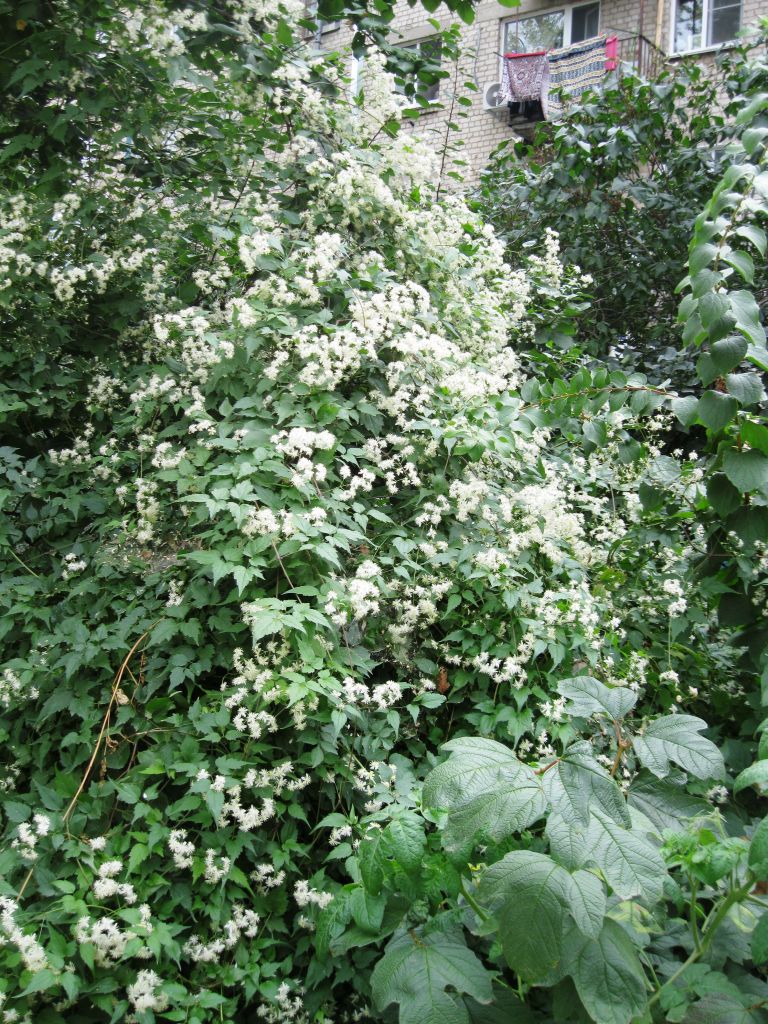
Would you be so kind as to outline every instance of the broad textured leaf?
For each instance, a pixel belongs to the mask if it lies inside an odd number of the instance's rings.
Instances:
[[[466,1003],[469,1011],[472,1024],[540,1024],[539,1019],[531,1009],[509,990],[495,988],[493,992],[493,1001],[491,1005],[480,1005],[467,996]]]
[[[768,912],[762,915],[758,921],[753,931],[751,938],[751,953],[753,961],[757,965],[765,964],[768,960]]]
[[[443,930],[410,930],[390,941],[381,960],[376,964],[371,979],[371,989],[374,1004],[380,1012],[393,1003],[399,1003],[400,1024],[470,1024],[470,1016],[461,995],[467,994],[480,1003],[489,1003],[493,997],[490,976],[474,953],[467,948],[461,929],[447,928]]]
[[[351,892],[349,902],[350,911],[356,925],[365,931],[377,933],[381,926],[386,902],[386,898],[382,895],[373,895],[363,888],[359,887]]]
[[[739,365],[747,354],[748,345],[745,339],[737,335],[735,335],[713,343],[710,350],[711,357],[721,374],[729,372]]]
[[[761,790],[768,785],[768,759],[761,759],[751,765],[740,773],[736,778],[733,785],[733,789],[734,795],[749,786],[758,786]]]
[[[741,405],[754,405],[764,400],[765,394],[760,377],[755,373],[743,373],[739,374],[727,374],[726,379],[726,385],[730,394],[734,396]]]
[[[394,860],[407,871],[415,870],[420,866],[426,842],[422,820],[414,813],[405,813],[400,814],[391,821],[385,831],[387,842],[387,851]]]
[[[615,892],[624,900],[641,895],[653,903],[660,898],[666,871],[663,860],[657,849],[635,831],[622,828],[602,811],[594,809],[587,827],[567,823],[554,815],[547,822],[547,833],[553,855],[572,868],[593,866],[598,867]]]
[[[634,781],[629,789],[627,797],[629,806],[637,809],[650,821],[659,834],[665,829],[676,828],[684,830],[689,819],[709,812],[712,808],[706,801],[689,794],[683,788],[647,776]]]
[[[483,876],[478,891],[478,899],[498,920],[500,937],[505,957],[511,968],[529,982],[539,980],[560,963],[562,952],[562,937],[565,930],[574,892],[572,879],[567,871],[546,855],[530,851],[514,851],[489,867]],[[582,879],[576,887],[577,913],[588,929],[593,929],[593,919],[587,911],[586,901],[595,913],[595,894]]]
[[[645,976],[634,946],[626,932],[613,920],[607,919],[602,931],[596,940],[581,939],[577,948],[567,950],[569,963],[568,972],[572,977],[582,1003],[596,1024],[628,1024],[643,1011],[647,1001]],[[576,933],[571,933],[569,945]]]
[[[623,718],[634,706],[637,700],[637,694],[625,687],[610,687],[590,676],[585,675],[560,681],[557,688],[559,693],[568,699],[567,709],[570,714],[580,717],[589,717],[594,714],[604,714],[614,719]]]
[[[593,872],[578,870],[571,875],[570,898],[570,910],[578,928],[583,934],[592,938],[597,938],[603,926],[606,910],[606,896],[604,884]]]
[[[735,398],[713,391],[707,391],[699,400],[697,414],[699,421],[709,429],[715,432],[723,430],[734,418],[738,410],[738,405]]]
[[[707,727],[705,722],[693,716],[679,714],[656,719],[648,726],[643,735],[633,736],[633,747],[642,764],[661,779],[670,773],[670,762],[674,762],[686,771],[698,778],[721,778],[725,770],[722,754],[713,742],[700,735],[701,731]]]
[[[738,490],[744,492],[760,489],[768,485],[768,458],[763,452],[754,450],[744,451],[729,449],[723,457],[723,472]]]
[[[574,819],[583,824],[588,823],[590,807],[594,804],[603,809],[612,818],[628,827],[631,823],[625,799],[619,786],[592,754],[591,745],[585,741],[579,741],[568,748],[556,766],[543,775],[543,785],[554,810],[566,820]]]
[[[750,843],[748,858],[749,867],[760,880],[768,880],[768,818],[764,818],[757,827]]]
[[[465,738],[451,741],[443,747],[452,755],[429,774],[424,784],[423,803],[425,807],[449,812],[443,841],[449,850],[470,848],[474,839],[484,837],[498,841],[525,828],[545,814],[546,802],[540,780],[530,768],[519,761],[507,747],[493,741],[479,738]]]

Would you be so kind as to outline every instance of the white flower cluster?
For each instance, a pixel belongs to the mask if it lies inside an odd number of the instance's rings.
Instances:
[[[116,877],[125,869],[121,860],[111,860],[101,864],[98,870],[98,877],[93,881],[92,890],[94,897],[98,900],[105,900],[115,896],[122,899],[129,905],[136,903],[137,897],[133,884],[116,882]]]
[[[17,831],[17,836],[12,842],[12,847],[17,850],[24,861],[31,864],[39,858],[36,848],[39,839],[47,835],[51,828],[51,822],[49,817],[39,813],[33,815],[32,823],[26,822],[19,824]]]
[[[62,580],[68,580],[73,576],[83,572],[87,567],[88,563],[73,552],[69,552],[64,556],[62,564]]]
[[[10,668],[5,668],[0,675],[0,706],[8,708],[22,700],[35,700],[39,695],[38,687],[26,687],[19,674]]]
[[[336,625],[345,626],[352,619],[361,620],[378,612],[380,607],[381,589],[383,585],[380,566],[371,560],[366,560],[357,569],[354,577],[344,582],[343,589],[331,590],[327,596],[324,609],[326,613]]]
[[[233,904],[231,917],[220,929],[221,934],[204,943],[199,936],[192,936],[184,943],[183,950],[186,957],[194,962],[209,963],[217,961],[225,951],[233,948],[243,936],[247,938],[254,938],[257,934],[260,921],[259,915],[250,909],[238,904]]]
[[[346,677],[342,683],[342,693],[344,702],[353,705],[370,705],[379,710],[385,710],[398,702],[402,699],[403,693],[401,685],[394,681],[389,681],[370,688],[363,682],[354,680],[350,677]]]
[[[187,868],[192,866],[195,849],[195,844],[187,840],[187,831],[183,829],[175,829],[170,832],[167,842],[168,848],[173,858],[175,866],[181,868]]]
[[[6,896],[0,896],[0,946],[9,944],[16,947],[26,970],[36,973],[48,967],[48,960],[44,948],[32,935],[25,934],[17,924],[16,917],[19,911],[19,907],[16,901]]]
[[[152,970],[146,969],[139,972],[134,982],[128,987],[126,992],[127,998],[133,1007],[136,1013],[144,1013],[151,1011],[161,1013],[169,1007],[169,998],[158,990],[162,984],[162,980],[156,972]]]
[[[321,909],[325,908],[332,902],[334,897],[332,893],[319,891],[309,886],[308,882],[304,880],[300,880],[295,883],[293,895],[298,907],[316,906]]]

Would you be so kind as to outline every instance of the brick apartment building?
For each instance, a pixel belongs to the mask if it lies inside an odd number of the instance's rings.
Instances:
[[[558,0],[522,0],[517,8],[502,7],[496,0],[479,0],[473,25],[461,25],[462,56],[458,65],[442,63],[452,75],[429,89],[427,96],[438,108],[419,117],[418,132],[433,137],[436,146],[443,146],[448,135],[446,123],[462,111],[459,132],[449,133],[452,142],[462,139],[461,159],[467,161],[466,178],[475,178],[496,146],[528,128],[525,116],[515,120],[497,86],[503,77],[504,54],[563,48],[602,36],[617,37],[618,61],[629,63],[650,78],[667,62],[689,59],[710,63],[718,50],[732,42],[739,32],[755,25],[760,16],[768,16],[768,0],[577,0],[569,3]],[[398,0],[392,28],[393,40],[407,47],[431,48],[432,55],[440,55],[440,45],[433,22],[438,21],[442,29],[448,28],[456,19],[443,7],[430,15],[420,3],[410,7],[407,0]],[[346,26],[322,26],[319,36],[325,48],[342,49],[351,36]],[[467,96],[472,106],[455,106],[457,95]],[[472,81],[477,91],[462,89],[464,81]]]

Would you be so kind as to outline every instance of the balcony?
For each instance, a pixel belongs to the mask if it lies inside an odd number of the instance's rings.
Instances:
[[[659,74],[666,59],[665,54],[643,35],[623,32],[613,32],[564,49],[551,51],[549,55],[549,67],[552,74],[548,89],[549,74],[545,75],[541,100],[531,99],[521,102],[509,101],[507,105],[509,113],[509,124],[515,132],[525,138],[531,137],[538,122],[550,120],[560,120],[570,104],[578,103],[582,93],[599,85],[604,77],[613,72],[620,75],[628,72],[646,79],[653,79]],[[606,41],[602,51],[595,46],[592,54],[586,54],[587,63],[582,71],[578,66],[563,73],[556,70],[564,59],[578,64],[586,58],[570,56],[588,50],[601,40]],[[558,88],[560,81],[569,83],[564,90],[565,98],[562,99]],[[595,57],[599,54],[603,56],[603,68]],[[512,57],[509,62],[517,61],[520,57]]]

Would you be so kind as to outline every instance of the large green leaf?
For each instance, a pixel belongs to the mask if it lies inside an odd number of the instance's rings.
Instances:
[[[674,762],[686,771],[698,778],[722,778],[725,769],[722,754],[713,742],[700,735],[701,731],[707,727],[705,722],[693,716],[679,714],[656,719],[646,729],[644,733],[633,738],[635,752],[644,766],[660,779],[670,773],[670,762]]]
[[[565,751],[557,765],[543,775],[543,784],[549,800],[554,810],[566,820],[574,819],[585,825],[589,821],[590,806],[597,805],[618,822],[627,826],[631,823],[624,796],[619,786],[602,765],[594,758],[591,745],[585,740],[573,744]]]
[[[493,997],[490,976],[474,953],[467,948],[461,929],[448,925],[444,928],[409,930],[391,940],[371,976],[371,988],[374,1005],[380,1012],[393,1003],[399,1003],[400,1024],[470,1024],[470,1016],[461,995],[465,993],[481,1004],[488,1004]]]
[[[595,1024],[628,1024],[643,1011],[647,1001],[645,976],[635,948],[627,933],[613,920],[607,919],[597,940],[587,939],[572,931],[566,943],[567,969],[573,980],[582,1003]]]
[[[584,675],[560,681],[557,688],[559,693],[568,699],[567,709],[570,714],[580,717],[589,717],[596,714],[604,714],[615,720],[623,718],[634,706],[637,700],[637,694],[625,687],[610,687],[590,676]]]
[[[527,981],[538,981],[559,965],[562,953],[562,938],[571,917],[585,935],[596,937],[602,926],[606,905],[603,884],[595,875],[585,871],[579,871],[572,875],[547,855],[531,851],[519,850],[510,853],[487,869],[481,881],[478,893],[479,900],[496,917],[505,958],[511,967]]]
[[[748,857],[749,867],[759,880],[768,880],[768,818],[764,818],[758,826],[751,840]]]
[[[734,795],[749,786],[757,786],[762,790],[768,787],[768,759],[762,759],[755,762],[740,773],[736,778],[734,782],[733,789]]]
[[[688,819],[709,812],[712,808],[707,802],[688,793],[680,786],[649,777],[642,773],[630,786],[627,796],[629,806],[640,811],[660,835],[663,830],[670,828],[684,830]]]
[[[475,840],[488,839],[499,841],[525,828],[545,814],[546,802],[540,780],[530,768],[519,761],[507,747],[494,741],[478,738],[462,738],[450,742],[443,747],[452,755],[429,774],[424,784],[423,803],[425,807],[449,812],[443,841],[448,850],[468,849]]]
[[[657,849],[635,831],[623,828],[596,807],[591,813],[589,824],[585,826],[567,822],[557,815],[552,815],[548,820],[546,829],[553,855],[571,869],[592,866],[599,869],[618,896],[624,899],[642,896],[652,903],[660,898],[666,871],[663,860]]]
[[[736,449],[728,449],[723,458],[723,472],[738,490],[744,492],[760,489],[768,485],[768,458],[763,452],[756,450],[741,451]]]

